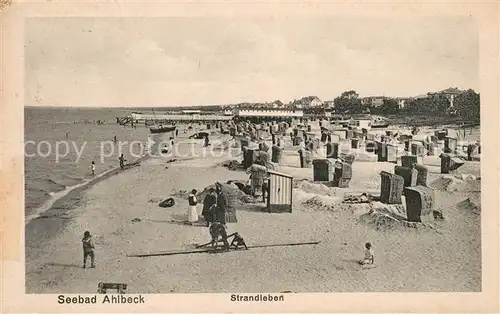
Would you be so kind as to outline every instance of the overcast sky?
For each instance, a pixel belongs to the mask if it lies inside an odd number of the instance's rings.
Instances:
[[[25,26],[25,60],[26,104],[32,105],[129,106],[163,106],[217,104],[281,100],[285,102],[308,95],[315,95],[324,100],[331,100],[346,90],[354,89],[361,95],[413,96],[452,87],[478,89],[478,31],[472,19],[417,18],[413,19],[325,18],[292,18],[256,19],[198,18],[57,18],[27,20]]]

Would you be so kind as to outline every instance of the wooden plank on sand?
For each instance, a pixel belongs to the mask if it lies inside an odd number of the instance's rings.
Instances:
[[[202,248],[187,250],[181,250],[165,251],[155,252],[143,253],[127,255],[127,257],[141,257],[162,256],[177,255],[184,254],[188,254],[205,253],[214,252],[218,249],[214,249],[210,247],[208,248]],[[248,246],[249,249],[254,248],[277,247],[289,246],[312,245],[320,244],[320,240],[315,242],[302,242],[292,243],[276,244],[260,245]],[[230,247],[230,250],[238,250],[233,247]],[[240,250],[242,249],[237,249]]]

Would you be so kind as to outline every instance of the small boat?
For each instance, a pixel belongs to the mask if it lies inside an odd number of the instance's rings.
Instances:
[[[153,133],[162,133],[175,131],[176,127],[177,126],[167,125],[155,125],[151,127],[150,128],[150,132]]]
[[[151,127],[150,128],[150,132],[153,133],[163,133],[175,131],[176,127],[177,126],[172,125],[168,125],[156,124]],[[152,109],[153,113],[155,117],[155,121],[157,121],[156,116],[154,109]]]

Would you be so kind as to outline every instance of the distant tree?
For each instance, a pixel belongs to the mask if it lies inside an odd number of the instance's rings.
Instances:
[[[349,90],[342,93],[340,97],[343,98],[355,99],[359,98],[359,94],[353,90]]]
[[[462,94],[456,97],[454,101],[454,107],[457,113],[460,117],[473,119],[478,120],[480,119],[480,95],[473,90],[469,89]]]
[[[399,107],[398,103],[395,99],[385,98],[387,99],[383,99],[383,104],[378,108],[381,114],[397,114],[399,111]]]
[[[324,108],[320,107],[315,107],[313,108],[306,108],[302,111],[304,111],[304,114],[324,114],[325,110]]]
[[[411,114],[428,115],[432,115],[439,116],[446,115],[447,110],[450,105],[449,101],[445,95],[441,94],[437,94],[424,98],[414,99],[408,102],[405,108],[405,112]]]
[[[361,107],[362,113],[369,113],[376,112],[377,110],[377,108],[373,107],[372,106],[370,103],[363,103]]]
[[[362,113],[362,106],[361,101],[358,94],[353,90],[343,92],[340,96],[334,99],[335,112],[340,113]]]

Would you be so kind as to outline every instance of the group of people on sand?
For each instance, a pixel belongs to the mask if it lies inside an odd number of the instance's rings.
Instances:
[[[222,185],[218,181],[215,185],[215,188],[209,188],[208,193],[205,197],[203,201],[203,209],[201,214],[204,218],[207,227],[216,222],[217,222],[225,226],[226,222],[226,211],[228,207],[228,201],[226,196],[222,189]],[[196,189],[193,189],[189,195],[188,200],[189,205],[187,215],[189,223],[194,223],[199,221],[199,217],[197,209],[198,201],[196,197],[197,191]]]
[[[209,188],[208,193],[203,200],[203,206],[201,216],[203,216],[206,227],[217,226],[221,225],[225,230],[226,222],[226,212],[228,209],[228,199],[224,192],[220,183],[216,182],[214,187]],[[259,171],[253,171],[249,179],[249,183],[252,189],[252,193],[254,197],[260,189],[262,193],[263,202],[269,194],[269,187],[267,183],[268,176],[267,171],[263,173]],[[95,255],[94,251],[95,247],[91,235],[89,231],[85,231],[82,241],[83,249],[83,268],[86,268],[88,259],[90,256],[91,268],[95,268]],[[189,223],[193,224],[199,221],[197,192],[194,188],[188,196],[188,202],[187,219]],[[365,244],[364,258],[357,262],[364,267],[374,264],[374,255],[371,242]],[[122,153],[119,159],[120,167],[123,171],[125,159]],[[267,168],[265,162],[259,158],[257,158],[256,164]],[[92,160],[91,172],[93,176],[95,173],[95,164]],[[208,143],[208,138],[206,138],[205,147]],[[115,135],[114,140],[116,144],[117,139]]]

